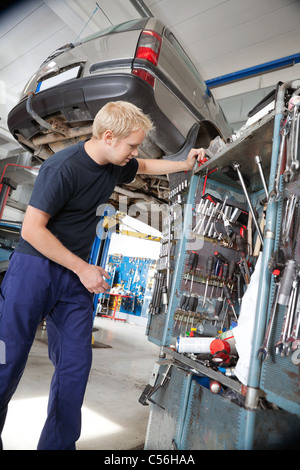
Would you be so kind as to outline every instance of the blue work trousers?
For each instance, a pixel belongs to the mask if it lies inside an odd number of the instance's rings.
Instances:
[[[5,359],[0,365],[0,436],[5,422],[8,404],[22,376],[37,329],[42,320],[46,318],[47,326],[49,357],[55,368],[51,383],[46,421],[37,448],[41,450],[75,450],[75,442],[79,439],[81,428],[81,409],[92,360],[92,339],[93,309],[92,296],[82,284],[77,276],[69,270],[47,259],[26,254],[14,253],[0,290],[0,340],[5,346]],[[0,449],[3,443],[0,437]]]

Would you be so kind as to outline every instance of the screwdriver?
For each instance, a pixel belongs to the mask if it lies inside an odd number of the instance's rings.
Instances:
[[[188,304],[189,300],[189,296],[188,295],[184,293],[181,298],[180,305],[180,309],[185,310],[186,310],[186,308]]]
[[[241,235],[239,234],[237,234],[236,237],[237,251],[240,252],[242,258],[244,258],[246,257],[245,246],[245,242]]]
[[[217,256],[215,257],[221,261],[221,262],[225,263],[226,261],[225,257],[220,253],[221,252],[216,251],[214,252],[214,256]]]
[[[216,279],[217,278],[219,274],[222,267],[222,262],[218,259],[217,259],[214,266],[213,275]],[[215,285],[213,285],[212,290],[210,296],[211,299],[212,297],[212,296]]]
[[[237,319],[237,317],[236,312],[234,308],[230,292],[227,286],[224,286],[224,293],[229,305],[231,308],[234,314],[236,321]]]
[[[214,264],[214,258],[212,255],[207,258],[206,267],[206,277],[207,275],[205,291],[204,296],[202,307],[204,307],[206,299],[208,286],[208,282],[211,276],[212,271]]]
[[[223,297],[218,297],[215,305],[214,315],[215,315],[215,319],[217,319],[216,317],[220,317],[219,316],[221,312],[223,307],[223,303],[224,301]]]
[[[198,255],[196,252],[192,251],[189,256],[188,264],[189,268],[189,273],[187,278],[186,281],[187,282],[190,273],[192,272],[192,276],[191,283],[190,292],[192,289],[193,281],[195,270],[197,266],[198,262]]]
[[[237,234],[236,239],[237,247],[237,251],[240,253],[242,261],[243,269],[244,267],[245,279],[246,283],[249,284],[250,280],[250,274],[247,261],[246,258],[245,241],[244,240],[240,234]]]
[[[237,265],[235,260],[232,260],[230,263],[229,268],[228,281],[232,281],[233,280],[233,276],[236,270],[236,267]]]
[[[223,294],[226,280],[228,275],[229,270],[229,266],[224,257],[221,255],[225,262],[223,266],[223,270],[222,274],[223,284],[221,292],[221,296],[217,298],[217,300],[215,306],[215,312],[214,310],[215,317],[218,317],[221,312],[223,308],[224,304]]]
[[[190,296],[185,293],[184,293],[181,298],[180,300],[180,304],[179,308],[186,311],[188,306]],[[177,315],[177,318],[174,327],[175,330],[176,328],[177,321],[179,321],[179,326],[180,328],[184,315],[184,313],[183,312],[179,320],[179,315]]]
[[[196,312],[196,311],[198,304],[198,296],[197,296],[194,294],[192,294],[189,298],[187,309],[189,312],[188,318],[186,324],[186,329],[189,322],[190,316],[192,312]]]
[[[192,294],[189,298],[188,306],[187,310],[189,311],[196,312],[196,311],[198,304],[198,296],[197,296],[194,294]]]
[[[228,277],[229,270],[229,266],[227,262],[226,261],[223,265],[223,269],[222,274],[223,285],[222,290],[221,297],[223,297],[223,291],[225,283]]]
[[[243,295],[242,281],[241,276],[242,278],[241,273],[236,273],[235,276],[237,280],[237,292],[238,302],[240,306],[241,304],[241,303]]]

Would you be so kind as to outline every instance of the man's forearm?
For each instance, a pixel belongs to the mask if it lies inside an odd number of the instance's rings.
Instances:
[[[173,161],[169,160],[145,159],[137,159],[139,164],[139,168],[137,173],[143,174],[154,175],[162,175],[184,171],[188,171],[190,168],[186,161]]]
[[[103,277],[109,278],[108,274],[102,267],[92,265],[86,262],[66,248],[48,229],[46,225],[49,219],[49,215],[28,205],[22,228],[21,236],[38,251],[51,260],[63,266],[72,271],[77,275],[84,286],[92,293],[96,294],[105,292],[110,286],[106,282]]]

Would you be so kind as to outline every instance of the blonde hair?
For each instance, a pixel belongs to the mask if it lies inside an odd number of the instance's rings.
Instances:
[[[123,101],[118,101],[114,102],[110,102],[102,107],[95,117],[93,124],[93,137],[100,139],[106,130],[111,130],[117,138],[127,138],[133,131],[141,130],[148,134],[153,128],[153,124],[150,118],[142,112],[143,111],[131,103]]]

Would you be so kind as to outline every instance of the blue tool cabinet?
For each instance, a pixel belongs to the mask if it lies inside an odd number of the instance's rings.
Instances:
[[[293,283],[298,286],[300,255],[299,220],[300,216],[299,200],[300,196],[299,171],[296,165],[291,175],[286,173],[288,160],[280,160],[284,146],[283,133],[285,122],[295,112],[291,120],[292,126],[298,110],[288,111],[288,102],[300,83],[278,84],[274,111],[258,121],[200,167],[195,168],[191,175],[175,174],[170,179],[170,202],[164,235],[168,249],[162,249],[162,263],[157,266],[165,274],[168,281],[168,302],[161,305],[161,309],[149,315],[147,330],[148,339],[159,347],[159,357],[150,381],[139,401],[144,404],[149,400],[151,408],[145,445],[146,450],[163,449],[235,449],[240,450],[288,448],[300,443],[300,378],[299,374],[300,344],[289,354],[276,354],[275,347],[282,330],[287,309],[282,305],[277,305],[266,358],[259,353],[263,343],[276,293],[276,276],[270,267],[271,259],[279,248],[283,250],[286,260],[292,259],[297,263]],[[254,268],[260,252],[261,264],[248,379],[243,385],[228,369],[212,367],[212,363],[193,353],[179,352],[178,341],[189,336],[199,322],[212,325],[217,300],[224,291],[220,278],[205,277],[205,260],[217,250],[230,262],[236,260],[237,250],[235,245],[199,234],[195,230],[197,222],[197,204],[205,192],[213,195],[222,203],[225,198],[249,216],[252,206],[257,221],[263,219],[261,248],[255,254],[255,246],[260,247],[257,224],[251,230],[253,247],[247,259]],[[231,284],[232,310],[222,325],[227,331],[238,323],[232,314],[236,311],[239,316],[237,287]],[[283,227],[286,223],[287,207],[294,196],[296,201],[288,237],[283,241]],[[188,311],[180,306],[184,293],[188,296],[196,295],[198,302],[196,309]],[[246,195],[239,179],[231,170],[235,161],[240,163],[243,177],[247,180]],[[198,253],[199,264],[192,275],[188,268],[189,254],[194,251]],[[258,166],[254,159],[259,155],[267,185],[266,189]],[[295,288],[295,319],[299,311],[299,289]],[[208,305],[205,292],[206,280],[209,292],[213,290],[217,295],[210,297]],[[211,385],[214,380],[220,387],[219,393],[213,393]],[[238,226],[234,239],[241,232],[242,222]],[[291,145],[291,131],[286,144]],[[218,236],[217,219],[214,225]],[[294,164],[300,153],[296,152]]]

